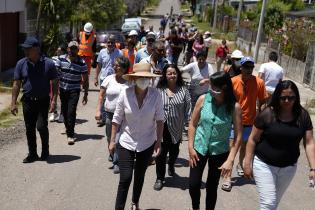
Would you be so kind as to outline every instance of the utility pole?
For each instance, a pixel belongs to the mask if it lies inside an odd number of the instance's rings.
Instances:
[[[214,10],[213,26],[214,30],[216,28],[217,18],[217,12],[218,0],[215,0],[214,3],[215,3]]]
[[[256,40],[254,56],[255,63],[257,62],[258,58],[259,49],[261,40],[261,37],[263,30],[264,17],[267,3],[267,0],[263,0],[261,12],[259,24]]]
[[[243,0],[240,0],[238,7],[237,17],[236,26],[236,30],[239,31],[240,23],[241,13],[243,5]]]

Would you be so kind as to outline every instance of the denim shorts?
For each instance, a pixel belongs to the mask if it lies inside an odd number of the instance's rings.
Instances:
[[[252,130],[252,126],[243,126],[242,140],[243,142],[247,142],[248,139]],[[234,140],[235,136],[234,132],[234,128],[232,128],[231,131],[230,136],[230,140]]]

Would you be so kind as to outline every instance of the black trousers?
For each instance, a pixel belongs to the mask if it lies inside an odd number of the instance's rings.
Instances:
[[[169,167],[174,167],[174,165],[179,153],[179,150],[180,142],[173,144],[170,133],[167,126],[167,123],[165,123],[164,126],[163,137],[163,141],[161,144],[161,151],[160,155],[156,158],[156,169],[157,179],[160,180],[164,180],[165,177],[166,165],[167,154],[169,153],[169,157],[168,162]]]
[[[61,110],[63,114],[64,118],[64,124],[66,128],[66,132],[67,136],[73,138],[74,136],[74,131],[76,119],[76,112],[77,106],[80,96],[80,90],[74,90],[66,91],[62,89],[60,89],[60,90]]]
[[[50,101],[49,96],[39,99],[33,99],[22,96],[22,102],[24,119],[26,130],[27,141],[28,145],[29,155],[37,155],[36,131],[37,127],[37,129],[40,135],[42,144],[42,154],[49,154],[49,142],[48,119],[49,103]]]
[[[115,210],[124,210],[129,188],[132,178],[132,174],[134,173],[133,193],[132,198],[132,203],[138,203],[140,198],[144,181],[145,173],[154,149],[154,144],[147,149],[141,152],[130,151],[130,150],[124,148],[118,144],[117,149],[119,158],[118,163],[120,171],[120,178],[119,182],[117,195],[116,199]]]
[[[208,175],[206,185],[206,210],[214,210],[215,208],[217,197],[217,189],[219,182],[221,170],[218,169],[227,159],[229,153],[225,153],[218,155],[204,156],[198,153],[199,160],[196,167],[190,168],[189,185],[189,191],[192,201],[192,205],[193,209],[199,209],[200,203],[200,191],[203,171],[208,160]]]

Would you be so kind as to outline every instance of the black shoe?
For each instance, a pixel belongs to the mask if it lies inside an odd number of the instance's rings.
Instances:
[[[168,175],[170,176],[174,176],[175,172],[175,170],[174,166],[169,166],[168,169]]]
[[[164,181],[157,179],[154,185],[154,190],[159,191],[163,188],[163,182]]]
[[[46,161],[47,160],[49,156],[49,152],[45,152],[41,154],[40,160],[42,161]]]
[[[23,158],[23,163],[31,163],[38,160],[39,158],[37,154],[35,155],[28,155],[24,160]]]

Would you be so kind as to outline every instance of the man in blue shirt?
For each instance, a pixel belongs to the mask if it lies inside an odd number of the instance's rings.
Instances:
[[[14,80],[12,92],[11,113],[15,116],[18,112],[18,110],[16,102],[22,85],[23,89],[23,95],[21,100],[22,102],[23,110],[29,154],[23,161],[23,163],[29,163],[38,160],[36,138],[36,126],[41,138],[42,146],[41,160],[46,160],[49,155],[49,142],[48,119],[48,114],[50,102],[49,91],[50,93],[50,82],[53,81],[53,96],[55,100],[57,96],[57,89],[58,77],[54,62],[50,59],[41,56],[40,52],[39,43],[37,39],[33,37],[27,37],[24,43],[21,45],[24,49],[25,57],[18,61],[14,73]],[[55,106],[52,104],[50,110],[52,112]]]
[[[156,37],[154,33],[153,32],[149,32],[146,36],[146,46],[138,51],[136,54],[135,61],[135,63],[138,63],[143,59],[150,56],[152,54],[153,50],[153,46],[156,40]]]
[[[69,42],[67,50],[68,54],[63,55],[59,56],[55,63],[56,67],[60,70],[60,78],[59,88],[61,104],[61,108],[64,118],[64,123],[66,128],[67,140],[69,145],[73,145],[75,141],[74,136],[74,132],[76,117],[76,111],[78,103],[80,97],[81,87],[81,76],[82,78],[82,86],[84,90],[84,94],[82,102],[83,106],[87,103],[88,99],[88,90],[89,86],[87,65],[83,59],[78,56],[79,48],[79,44],[75,41]]]

